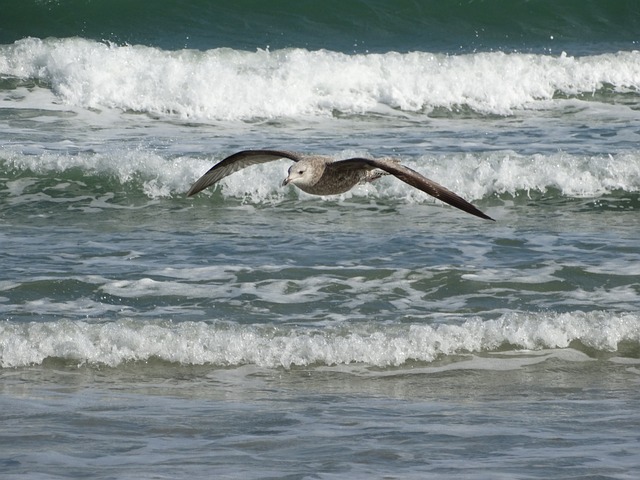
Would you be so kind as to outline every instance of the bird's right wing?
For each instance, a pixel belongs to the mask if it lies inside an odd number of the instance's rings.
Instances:
[[[264,163],[284,158],[290,159],[296,162],[300,160],[301,156],[295,152],[272,150],[246,150],[230,155],[212,167],[193,184],[187,193],[187,196],[191,196],[216,183],[222,179],[242,169],[252,165]]]
[[[402,181],[448,204],[475,216],[485,219],[495,221],[495,220],[487,215],[455,193],[434,181],[427,178],[418,172],[401,164],[396,159],[380,159],[353,158],[337,161],[331,164],[336,170],[361,169],[369,170],[376,168],[393,175]]]

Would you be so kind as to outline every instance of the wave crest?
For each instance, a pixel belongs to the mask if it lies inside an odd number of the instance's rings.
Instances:
[[[597,197],[615,192],[640,193],[640,157],[637,152],[603,156],[584,156],[561,153],[549,155],[523,155],[512,152],[492,152],[477,154],[426,155],[416,159],[401,159],[404,163],[471,200],[503,195],[517,196],[538,193],[574,198]],[[44,194],[66,196],[71,189],[83,199],[96,193],[120,192],[123,185],[130,191],[151,199],[183,196],[192,182],[224,156],[206,160],[184,156],[168,159],[154,152],[136,149],[105,153],[83,153],[73,154],[46,152],[35,155],[27,155],[6,150],[0,152],[0,171],[8,178],[3,195],[11,198],[12,204],[35,200],[30,194]],[[270,203],[288,200],[291,190],[282,188],[281,183],[289,164],[284,161],[246,168],[222,180],[219,186],[205,191],[203,196],[217,190],[226,198],[238,198],[254,203]],[[431,202],[432,198],[394,179],[384,178],[374,184],[360,186],[338,198],[367,197],[400,199],[405,202],[414,203]],[[335,158],[350,157],[354,152],[344,152]],[[306,194],[299,192],[300,198],[307,198]],[[25,176],[24,172],[31,172],[32,176]]]
[[[494,52],[450,56],[424,52],[368,54],[347,54],[323,50],[292,49],[249,52],[229,49],[165,51],[154,47],[106,44],[82,39],[42,40],[30,38],[0,48],[0,74],[39,81],[48,86],[64,104],[86,108],[109,108],[203,120],[247,120],[344,114],[387,113],[390,111],[428,113],[436,109],[468,108],[481,115],[510,115],[521,109],[537,108],[558,96],[579,96],[600,93],[605,97],[621,92],[637,94],[640,87],[640,52],[624,52],[583,57],[558,56]]]
[[[431,362],[442,356],[518,350],[562,349],[579,344],[585,348],[602,352],[617,352],[622,342],[636,346],[632,350],[637,353],[640,342],[640,318],[634,314],[621,314],[572,312],[563,314],[510,313],[496,320],[470,319],[459,325],[442,324],[430,325],[374,325],[364,324],[342,325],[320,329],[286,326],[282,327],[193,322],[180,323],[124,320],[102,324],[66,321],[20,324],[6,322],[0,326],[0,365],[4,368],[40,364],[47,358],[57,358],[79,364],[118,366],[127,362],[144,362],[155,359],[186,365],[235,366],[249,364],[270,368],[291,368],[295,366],[364,364],[375,367],[397,367],[412,361]]]

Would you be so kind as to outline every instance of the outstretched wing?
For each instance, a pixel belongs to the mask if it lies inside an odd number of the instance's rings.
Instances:
[[[425,177],[416,171],[393,160],[357,158],[350,159],[334,162],[330,165],[338,172],[341,170],[360,169],[371,170],[375,168],[388,172],[404,182],[448,204],[478,217],[489,220],[496,221],[484,213],[452,191]]]
[[[294,152],[274,150],[246,150],[230,155],[215,165],[197,180],[191,187],[187,193],[187,196],[191,196],[216,183],[222,179],[242,169],[252,165],[264,163],[276,160],[283,158],[287,158],[295,162],[299,161],[302,157]]]

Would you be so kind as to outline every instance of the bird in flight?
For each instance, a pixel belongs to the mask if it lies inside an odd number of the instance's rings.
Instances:
[[[494,220],[455,193],[422,175],[416,171],[399,163],[398,160],[389,158],[373,159],[356,157],[342,160],[335,160],[327,156],[302,154],[294,152],[277,150],[246,150],[230,155],[212,167],[193,184],[186,195],[192,196],[235,172],[252,165],[264,163],[284,158],[291,160],[295,163],[289,168],[288,175],[284,180],[282,186],[292,184],[309,194],[322,195],[331,195],[345,193],[359,183],[373,181],[385,175],[392,175],[404,182],[444,202],[468,213],[487,220]]]

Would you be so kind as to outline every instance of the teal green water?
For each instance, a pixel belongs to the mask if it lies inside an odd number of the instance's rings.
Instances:
[[[227,47],[241,49],[302,47],[312,49],[324,48],[347,52],[407,51],[411,50],[428,51],[537,50],[570,51],[574,54],[604,50],[637,48],[640,14],[634,0],[597,0],[556,2],[551,0],[517,1],[483,0],[464,2],[446,2],[435,0],[417,2],[405,0],[392,2],[372,0],[314,2],[310,1],[290,1],[267,2],[256,0],[243,0],[224,4],[202,0],[160,0],[151,4],[122,0],[85,0],[51,1],[29,0],[21,3],[9,2],[3,6],[3,19],[0,28],[0,43],[8,43],[27,36],[79,37],[122,43],[154,45],[169,49],[191,48],[204,49]]]

